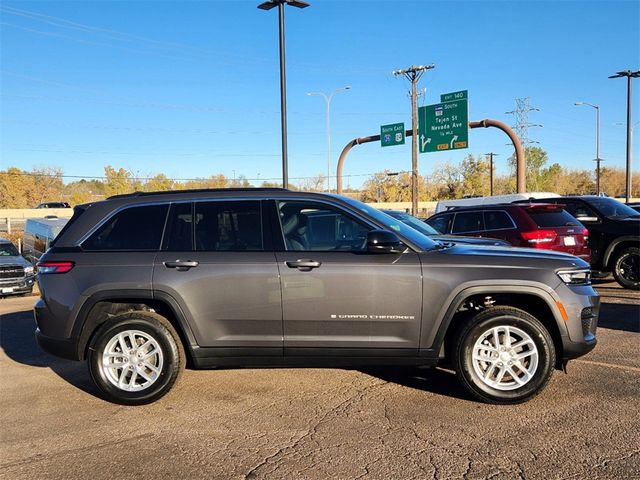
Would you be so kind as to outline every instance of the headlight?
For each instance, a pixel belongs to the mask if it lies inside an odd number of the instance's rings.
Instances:
[[[580,269],[578,270],[566,270],[558,271],[557,274],[565,284],[572,285],[591,285],[591,273],[590,269]]]
[[[28,266],[24,268],[24,273],[27,275],[33,274],[34,272],[34,267],[32,266]]]

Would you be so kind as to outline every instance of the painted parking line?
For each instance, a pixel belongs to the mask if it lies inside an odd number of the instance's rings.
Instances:
[[[623,365],[601,362],[588,360],[576,359],[572,362],[589,364],[603,367],[616,368],[640,373],[640,367],[635,367]]]

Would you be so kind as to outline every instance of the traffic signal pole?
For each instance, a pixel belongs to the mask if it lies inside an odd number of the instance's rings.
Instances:
[[[509,126],[502,122],[490,119],[485,119],[480,121],[474,121],[468,122],[469,128],[484,128],[493,127],[498,128],[507,134],[514,145],[516,158],[516,186],[517,193],[526,193],[526,184],[525,180],[526,166],[523,146],[519,138]],[[337,194],[343,194],[343,173],[344,163],[349,152],[354,146],[366,143],[374,142],[380,140],[380,135],[374,135],[370,136],[356,138],[346,144],[341,153],[337,164],[336,181],[336,190]],[[405,136],[413,136],[414,130],[407,130]]]

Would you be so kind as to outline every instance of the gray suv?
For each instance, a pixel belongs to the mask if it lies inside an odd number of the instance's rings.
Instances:
[[[150,403],[168,392],[186,365],[197,368],[237,366],[353,367],[364,366],[453,366],[465,388],[480,400],[493,403],[520,403],[538,394],[548,382],[554,370],[595,348],[599,298],[591,286],[588,263],[570,255],[541,250],[440,244],[393,218],[360,202],[340,196],[273,189],[228,189],[131,194],[77,207],[72,218],[37,265],[42,298],[35,304],[36,338],[45,351],[70,359],[87,361],[93,381],[108,400],[126,404]]]

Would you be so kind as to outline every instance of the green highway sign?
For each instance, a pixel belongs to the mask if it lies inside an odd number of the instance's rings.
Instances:
[[[405,128],[404,123],[395,123],[381,126],[380,135],[381,146],[384,147],[390,146],[401,145],[405,143]]]
[[[418,117],[419,121],[418,138],[419,152],[424,153],[468,148],[468,99],[463,99],[444,102],[419,108]],[[466,96],[466,91],[446,95],[456,95],[462,93]]]
[[[446,102],[456,100],[468,99],[468,92],[469,91],[465,90],[464,91],[452,92],[453,93],[441,94],[440,102]]]

